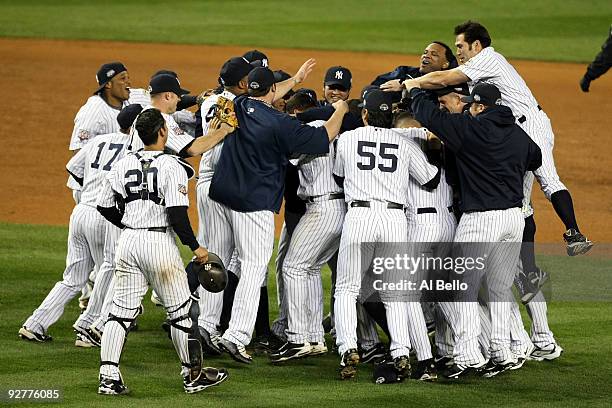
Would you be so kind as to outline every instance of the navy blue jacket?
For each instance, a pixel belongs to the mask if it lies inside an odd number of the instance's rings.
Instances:
[[[236,211],[249,212],[264,210],[279,212],[282,202],[288,158],[296,153],[307,154],[325,154],[329,152],[329,140],[325,127],[317,128],[305,125],[298,120],[277,110],[261,101],[239,95],[234,101],[235,110],[239,125],[237,130],[225,138],[221,155],[213,176],[209,194],[210,198]]]
[[[460,187],[460,208],[463,212],[497,210],[522,206],[523,192],[523,179],[526,172],[535,170],[540,167],[542,159],[540,149],[522,129],[515,123],[515,119],[510,108],[500,105],[488,108],[476,117],[463,114],[453,114],[441,111],[438,106],[429,101],[424,91],[414,87],[410,92],[412,99],[412,108],[416,119],[444,142],[446,147],[455,154]]]

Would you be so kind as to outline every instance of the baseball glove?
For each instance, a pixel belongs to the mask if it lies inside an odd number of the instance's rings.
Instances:
[[[215,116],[223,123],[225,123],[234,128],[238,128],[238,121],[235,114],[233,101],[219,95],[216,105],[217,107],[215,112]]]

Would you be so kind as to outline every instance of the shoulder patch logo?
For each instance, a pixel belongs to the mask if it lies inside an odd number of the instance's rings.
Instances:
[[[179,184],[178,187],[178,191],[184,195],[187,195],[188,191],[186,186],[181,184]]]
[[[84,141],[89,139],[90,137],[89,131],[82,129],[80,129],[78,135],[79,140]]]

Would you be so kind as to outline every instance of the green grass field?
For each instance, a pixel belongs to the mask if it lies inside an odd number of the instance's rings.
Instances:
[[[231,377],[225,384],[190,397],[182,392],[178,361],[171,343],[159,327],[164,317],[162,309],[154,307],[145,297],[145,314],[139,318],[139,330],[130,334],[122,361],[122,373],[133,394],[118,399],[96,395],[99,349],[76,349],[71,326],[79,313],[76,299],[68,305],[62,318],[49,330],[55,341],[45,344],[29,343],[17,338],[17,329],[61,276],[64,267],[67,229],[63,227],[53,227],[0,224],[0,321],[0,389],[17,388],[62,388],[64,397],[61,405],[78,407],[89,406],[186,406],[205,405],[225,407],[316,406],[339,404],[349,407],[399,406],[426,407],[436,406],[471,407],[503,405],[520,407],[609,406],[609,375],[612,370],[610,355],[612,313],[609,272],[612,262],[592,257],[575,258],[539,257],[540,264],[562,277],[553,290],[554,298],[570,298],[578,293],[583,302],[550,302],[549,317],[554,333],[565,349],[565,354],[555,362],[528,362],[522,370],[488,380],[474,378],[458,383],[427,384],[411,381],[395,385],[376,385],[371,382],[372,367],[362,366],[355,381],[343,382],[337,379],[336,365],[339,359],[334,354],[290,363],[277,367],[270,365],[265,356],[257,356],[254,365],[246,366],[234,362],[227,357],[208,359],[206,364],[228,367]],[[271,274],[269,281],[272,317],[276,316],[274,280]],[[601,287],[598,302],[588,301],[589,288]],[[324,293],[328,294],[329,276],[326,272]]]
[[[0,2],[0,36],[72,39],[88,39],[256,46],[261,48],[274,47],[408,53],[420,53],[431,40],[438,39],[450,43],[454,42],[453,26],[467,19],[478,19],[489,28],[495,46],[508,57],[543,60],[588,62],[592,60],[606,37],[612,18],[612,2],[605,0],[480,1],[476,0],[450,1],[420,1],[388,0],[381,2],[360,0],[343,2],[338,0],[295,2],[273,0],[241,1],[108,1],[102,2],[70,1],[4,1]]]

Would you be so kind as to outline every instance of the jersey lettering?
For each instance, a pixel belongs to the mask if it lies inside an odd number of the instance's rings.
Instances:
[[[105,171],[110,171],[113,163],[116,160],[124,146],[124,144],[109,143],[109,150],[115,150],[113,155],[108,162],[101,168]],[[99,161],[102,153],[107,142],[103,142],[98,145],[98,151],[95,160],[91,164],[91,168],[98,169],[100,165]]]
[[[393,153],[398,150],[399,146],[400,145],[388,143],[380,143],[379,148],[378,155],[380,158],[377,168],[383,172],[393,173],[397,170],[398,160],[397,154]],[[367,170],[365,171],[373,170],[376,166],[377,158],[375,153],[365,149],[376,149],[378,143],[367,141],[359,141],[357,145],[357,154],[361,157],[368,160],[367,162],[361,161],[357,163],[357,167],[361,170]],[[383,160],[390,160],[390,162],[383,162]]]

